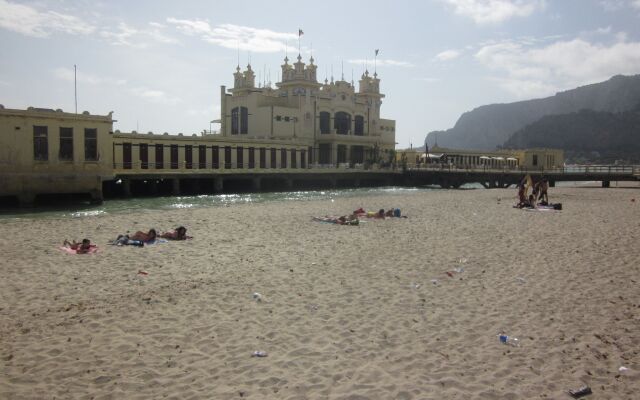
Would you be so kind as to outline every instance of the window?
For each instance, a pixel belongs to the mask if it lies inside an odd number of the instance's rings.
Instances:
[[[300,165],[302,169],[306,168],[306,150],[301,150],[300,159]]]
[[[241,123],[240,126],[240,133],[243,134],[247,134],[248,132],[248,109],[245,107],[241,107],[240,110]]]
[[[139,157],[141,164],[141,169],[148,169],[148,144],[140,144],[139,147]]]
[[[319,144],[319,163],[322,164],[331,164],[331,144],[326,143],[328,144]]]
[[[276,150],[275,148],[271,148],[270,150],[271,168],[275,168],[277,167],[276,158]]]
[[[248,168],[252,169],[255,168],[255,148],[253,147],[249,147],[249,155]]]
[[[337,134],[341,134],[345,135],[349,133],[351,126],[351,115],[345,112],[336,112],[334,122],[334,127],[336,130]]]
[[[231,135],[235,135],[239,133],[239,117],[238,115],[239,109],[236,107],[232,109],[231,114]]]
[[[289,116],[285,116],[284,119],[285,122],[289,122],[290,121],[290,117]]]
[[[123,143],[122,147],[123,151],[123,168],[126,169],[131,169],[132,167],[132,147],[131,143]]]
[[[266,168],[266,149],[264,148],[260,148],[259,151],[259,164],[260,168]]]
[[[185,166],[188,170],[193,168],[193,146],[191,145],[186,145],[184,146],[185,150]]]
[[[33,126],[34,150],[34,160],[43,161],[48,161],[48,126]]]
[[[155,147],[155,168],[158,169],[163,169],[164,154],[163,153],[163,145],[161,144],[156,144]]]
[[[287,153],[285,148],[282,148],[280,152],[281,152],[281,162],[280,167],[283,168],[287,168]]]
[[[98,161],[97,144],[97,129],[93,128],[85,128],[84,132],[85,134],[85,161]]]
[[[243,147],[239,146],[236,149],[236,168],[244,168],[243,157],[244,151]]]
[[[320,122],[319,121],[320,127],[320,133],[323,134],[329,134],[330,132],[330,113],[328,112],[320,112],[320,118],[319,116]]]
[[[224,165],[225,169],[229,169],[232,167],[231,158],[231,147],[229,146],[225,146],[224,151],[224,160],[225,164]]]
[[[538,157],[535,153],[533,156],[532,164],[533,166],[537,166],[538,164]]]
[[[212,168],[214,169],[218,169],[219,167],[219,146],[212,146]]]
[[[291,149],[291,168],[297,168],[297,155],[295,147],[294,149]]]
[[[281,121],[282,119],[283,118],[279,115],[275,117],[276,121]]]
[[[68,128],[60,127],[60,139],[59,160],[66,161],[73,161],[73,128]]]
[[[360,135],[360,136],[364,135],[364,117],[359,115],[357,115],[356,117],[355,115],[355,120],[354,135]]]
[[[178,169],[179,165],[179,155],[178,151],[179,151],[178,145],[174,144],[173,144],[171,145],[170,146],[170,168],[173,169]]]
[[[204,145],[199,145],[198,148],[198,168],[201,169],[206,169],[206,146]]]
[[[236,107],[232,109],[231,116],[231,134],[248,134],[248,107]]]
[[[346,145],[338,145],[337,148],[337,162],[340,163],[346,163],[347,161],[347,150]]]

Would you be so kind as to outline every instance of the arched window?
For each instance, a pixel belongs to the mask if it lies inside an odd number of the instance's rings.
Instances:
[[[247,107],[241,107],[240,110],[240,117],[241,121],[240,126],[240,133],[243,134],[247,134],[248,132],[248,111]]]
[[[346,135],[350,131],[351,125],[351,115],[345,112],[336,112],[334,119],[334,127],[336,130],[337,134],[341,134]]]
[[[232,109],[231,114],[231,135],[235,135],[239,133],[239,117],[238,112],[239,114],[239,109],[240,108],[236,107]]]
[[[320,112],[319,116],[320,132],[322,134],[329,134],[330,132],[330,113],[328,112]]]
[[[354,135],[360,135],[360,136],[364,135],[364,117],[359,115],[356,115],[354,119],[355,119]]]

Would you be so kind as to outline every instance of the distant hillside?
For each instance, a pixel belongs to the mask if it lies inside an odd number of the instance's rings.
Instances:
[[[547,115],[569,114],[584,109],[617,113],[632,109],[640,100],[640,75],[632,76],[615,76],[604,82],[585,86],[559,93],[551,97],[505,104],[497,104],[482,106],[463,114],[456,123],[454,127],[445,131],[438,131],[430,132],[428,136],[428,142],[430,146],[434,145],[436,133],[438,145],[442,147],[469,149],[482,149],[489,150],[501,145],[515,132]]]
[[[609,163],[618,160],[624,160],[630,162],[640,162],[640,102],[635,109],[620,113],[601,112],[589,110],[584,110],[574,113],[561,115],[547,116],[529,125],[513,134],[511,138],[505,142],[504,147],[512,148],[551,147],[564,149],[566,158],[570,161],[577,162],[584,162],[588,161]]]

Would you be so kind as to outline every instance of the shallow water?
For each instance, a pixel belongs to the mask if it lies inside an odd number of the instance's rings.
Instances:
[[[0,210],[0,221],[11,219],[73,218],[78,218],[123,213],[140,212],[152,210],[186,209],[207,207],[230,206],[237,204],[243,204],[260,203],[276,201],[294,201],[327,200],[338,198],[369,196],[394,195],[441,190],[438,186],[414,188],[394,187],[343,189],[258,193],[181,196],[135,198],[105,200],[102,204],[96,205],[80,203],[67,206],[61,205],[31,209],[10,209]],[[464,186],[458,190],[478,189],[483,187],[478,184],[470,184]]]

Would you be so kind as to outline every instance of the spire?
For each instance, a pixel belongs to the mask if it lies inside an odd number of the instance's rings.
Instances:
[[[344,81],[344,64],[342,59],[341,62],[341,80]]]

